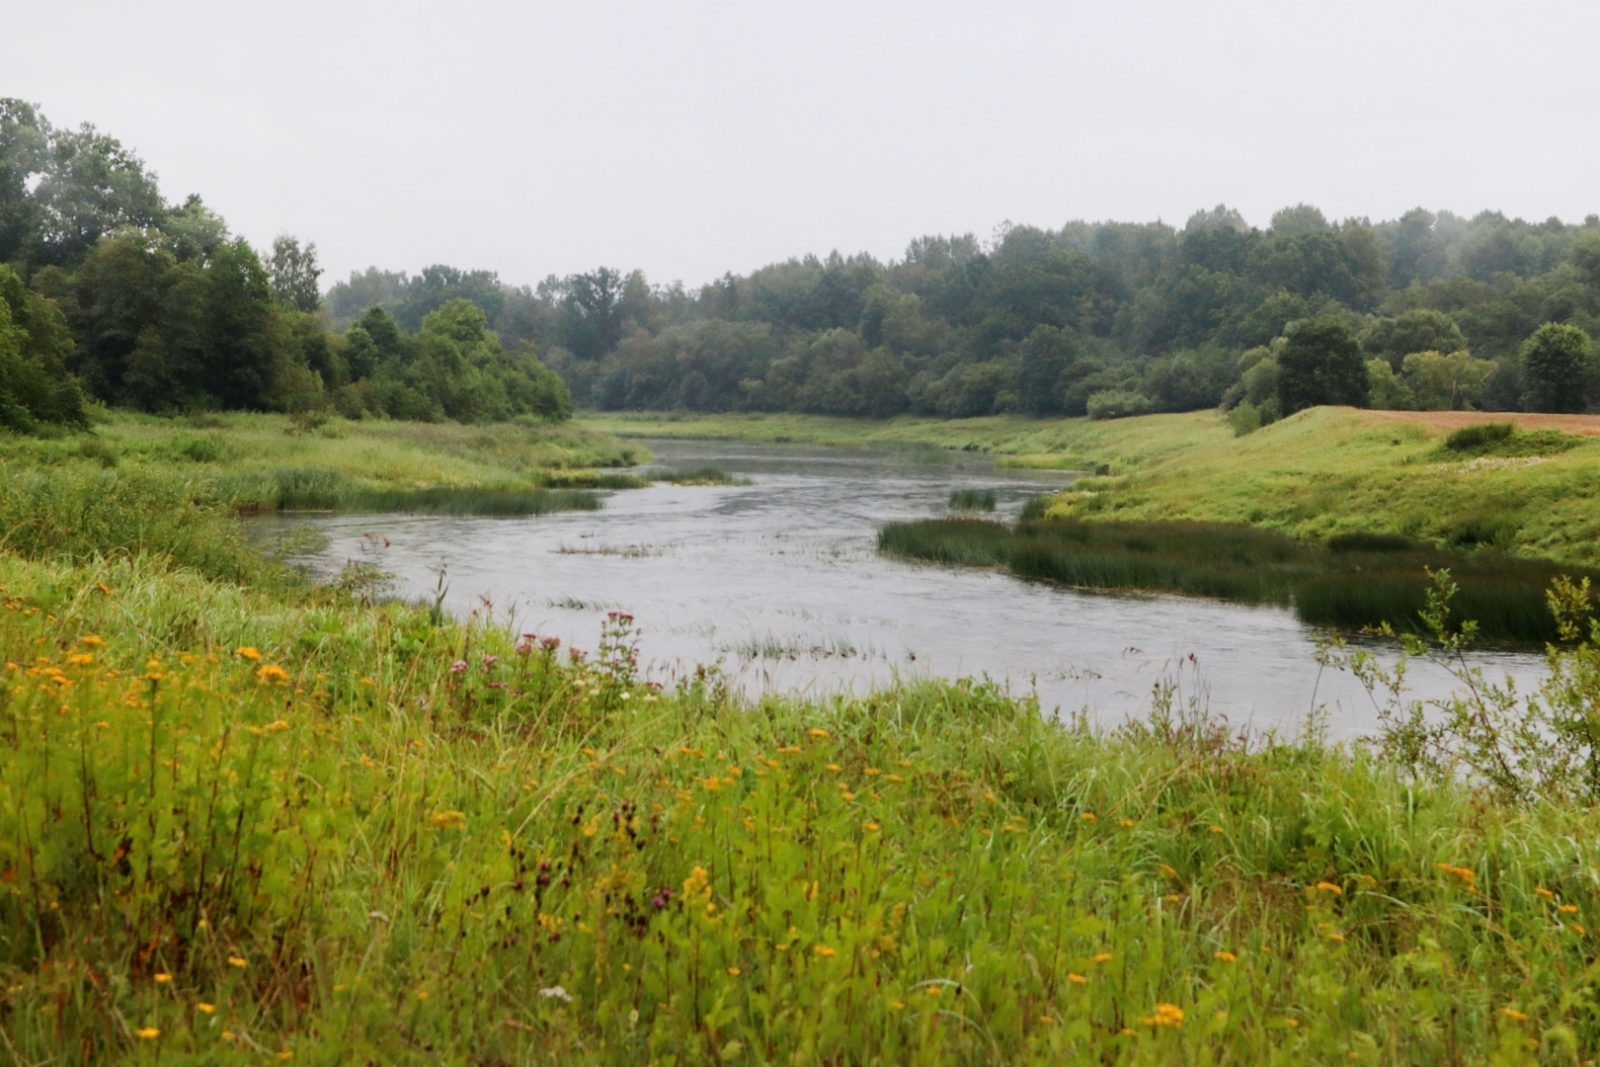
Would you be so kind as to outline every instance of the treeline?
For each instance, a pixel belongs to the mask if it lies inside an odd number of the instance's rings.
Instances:
[[[1548,322],[1593,335],[1600,324],[1600,219],[1530,223],[1489,211],[1470,219],[1418,209],[1390,222],[1330,221],[1315,207],[1300,205],[1277,212],[1263,231],[1225,207],[1198,212],[1183,225],[1071,222],[1057,230],[1008,225],[986,244],[968,236],[918,238],[897,261],[863,256],[794,259],[693,289],[650,285],[642,273],[602,269],[523,287],[504,286],[493,273],[432,267],[415,276],[372,269],[333,286],[327,297],[336,325],[380,305],[405,324],[454,297],[474,301],[501,337],[532,342],[581,404],[605,409],[782,410],[875,417],[907,412],[956,417],[1006,412],[1105,416],[1247,404],[1260,420],[1279,413],[1277,358],[1293,322],[1334,324],[1357,345],[1365,380],[1349,384],[1369,402],[1395,407],[1586,408],[1597,400],[1590,347],[1556,390],[1531,379],[1523,346]]]
[[[83,425],[89,401],[158,413],[213,409],[302,411],[333,408],[347,416],[488,421],[523,416],[560,419],[571,412],[566,389],[524,342],[505,349],[477,301],[444,299],[402,329],[382,310],[367,317],[364,330],[334,333],[323,310],[315,245],[282,235],[265,259],[196,196],[169,205],[138,156],[87,124],[79,130],[56,130],[34,107],[15,99],[0,99],[0,427],[27,432],[43,424]]]

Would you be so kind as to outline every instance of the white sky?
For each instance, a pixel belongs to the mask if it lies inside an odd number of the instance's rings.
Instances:
[[[248,5],[210,0],[11,1],[0,12],[0,93],[37,103],[57,126],[90,121],[142,154],[171,200],[197,191],[241,233],[262,247],[283,230],[317,242],[330,280],[367,265],[414,270],[432,262],[495,270],[516,285],[601,265],[643,268],[653,281],[701,282],[792,255],[836,249],[896,257],[916,235],[970,231],[986,238],[1002,220],[1056,226],[1071,218],[1182,221],[1195,209],[1226,202],[1262,226],[1275,208],[1304,200],[1338,216],[1393,217],[1414,205],[1575,221],[1600,210],[1599,5],[1592,0],[1126,0],[847,2],[535,0],[262,0]]]

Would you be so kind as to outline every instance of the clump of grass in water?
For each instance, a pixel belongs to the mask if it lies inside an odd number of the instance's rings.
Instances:
[[[651,472],[648,476],[653,481],[688,486],[712,486],[716,485],[745,486],[752,484],[749,479],[731,475],[715,467],[708,466],[691,470],[666,470]]]
[[[951,492],[947,506],[954,511],[994,511],[996,507],[996,493],[992,490],[959,489]]]
[[[250,475],[225,478],[216,482],[216,495],[240,512],[273,511],[332,511],[354,513],[405,513],[467,516],[524,516],[574,510],[599,510],[602,501],[592,491],[568,489],[453,487],[400,488],[367,486],[345,478],[336,471],[314,468],[284,468],[265,476]]]
[[[1402,630],[1419,632],[1430,572],[1449,568],[1459,586],[1460,612],[1478,620],[1480,636],[1491,642],[1541,644],[1558,639],[1556,625],[1545,605],[1545,591],[1555,577],[1575,570],[1539,561],[1516,560],[1485,551],[1462,555],[1413,545],[1394,534],[1352,533],[1331,540],[1327,547],[1305,544],[1271,530],[1196,523],[1021,522],[1013,526],[965,518],[888,524],[879,531],[878,550],[892,555],[967,566],[1004,567],[1020,577],[1091,589],[1167,592],[1253,603],[1291,604],[1305,623],[1352,630],[1389,623]]]

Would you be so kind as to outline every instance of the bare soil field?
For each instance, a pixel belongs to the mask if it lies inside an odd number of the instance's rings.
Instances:
[[[1600,415],[1551,414],[1506,412],[1361,410],[1360,414],[1371,423],[1405,422],[1423,425],[1436,430],[1449,431],[1479,423],[1510,422],[1523,429],[1552,429],[1572,434],[1600,436]]]

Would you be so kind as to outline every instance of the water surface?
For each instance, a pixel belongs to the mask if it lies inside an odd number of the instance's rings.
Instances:
[[[984,456],[935,450],[861,451],[741,443],[649,440],[659,466],[679,469],[712,465],[752,480],[749,486],[683,487],[667,485],[610,494],[599,513],[566,513],[520,519],[382,515],[272,518],[264,526],[310,522],[329,537],[329,545],[306,562],[324,572],[360,558],[394,574],[401,596],[431,599],[443,568],[446,606],[459,614],[487,609],[513,614],[518,627],[592,651],[607,610],[628,610],[642,630],[641,653],[653,677],[666,681],[703,663],[717,662],[750,694],[772,689],[823,694],[922,675],[990,677],[1018,692],[1036,691],[1045,710],[1084,711],[1106,724],[1147,710],[1153,684],[1170,679],[1235,725],[1296,731],[1314,704],[1327,706],[1334,737],[1371,730],[1373,704],[1352,678],[1317,671],[1314,635],[1287,610],[1164,596],[1080,592],[1019,580],[998,572],[944,567],[878,556],[875,533],[883,522],[943,515],[953,488],[994,489],[1000,518],[1013,518],[1029,496],[1064,485],[1070,474],[996,469]],[[1498,653],[1478,657],[1494,671],[1532,680],[1542,673],[1537,655]],[[1418,666],[1412,676],[1418,695],[1444,695],[1449,680],[1440,669]]]

